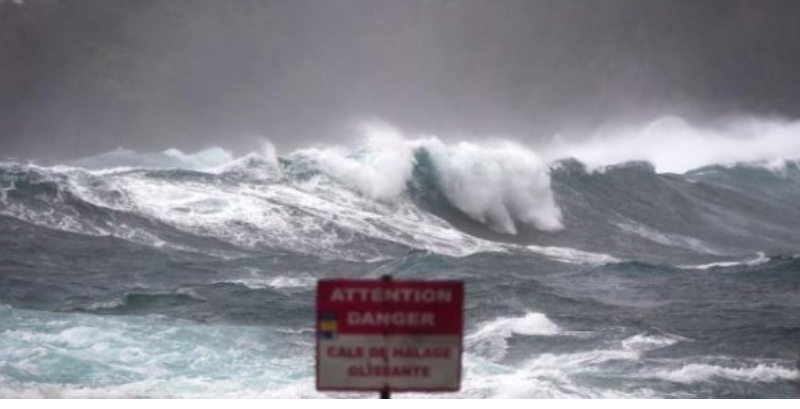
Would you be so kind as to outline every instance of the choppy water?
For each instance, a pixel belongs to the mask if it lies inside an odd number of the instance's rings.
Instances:
[[[173,151],[150,156],[120,151],[65,166],[44,167],[11,160],[0,164],[0,397],[315,397],[313,366],[315,282],[319,277],[375,277],[390,273],[398,279],[461,279],[467,284],[464,397],[796,397],[800,333],[800,171],[794,161],[773,169],[758,165],[710,166],[678,174],[657,173],[648,163],[628,163],[590,171],[574,159],[544,163],[532,152],[514,147],[447,146],[437,141],[395,143],[353,152],[305,150],[281,158],[256,154],[237,159],[218,149],[191,156]]]

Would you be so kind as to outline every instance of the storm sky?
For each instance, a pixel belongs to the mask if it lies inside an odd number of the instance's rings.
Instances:
[[[240,152],[255,148],[264,137],[284,151],[316,143],[337,143],[353,138],[352,125],[363,120],[381,119],[410,132],[430,133],[456,139],[500,137],[532,142],[558,134],[588,134],[601,126],[649,120],[664,115],[679,115],[699,122],[743,114],[800,118],[800,0],[779,0],[199,0],[0,0],[0,157],[65,160],[122,147],[150,152],[173,147],[191,151],[217,145]]]

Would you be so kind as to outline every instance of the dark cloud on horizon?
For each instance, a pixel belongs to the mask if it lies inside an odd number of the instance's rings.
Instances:
[[[529,140],[559,132],[587,130],[603,124],[651,118],[663,114],[712,117],[744,113],[800,117],[800,2],[795,0],[438,0],[288,0],[27,0],[22,3],[0,0],[0,156],[65,159],[122,147],[151,151],[174,147],[190,150],[215,145],[236,149],[252,148],[259,134],[286,150],[313,142],[339,140],[348,133],[347,125],[360,118],[381,118],[408,130],[455,135],[500,135]]]

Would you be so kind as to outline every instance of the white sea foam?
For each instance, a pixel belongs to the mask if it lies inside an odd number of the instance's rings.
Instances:
[[[369,125],[362,128],[367,140],[360,149],[352,150],[341,148],[313,149],[297,152],[317,161],[327,173],[371,198],[379,200],[395,200],[402,194],[412,176],[416,150],[423,149],[430,155],[438,177],[439,186],[451,204],[473,218],[502,233],[516,234],[518,230],[517,221],[543,230],[552,231],[562,229],[561,214],[552,194],[547,166],[532,150],[509,142],[479,145],[465,142],[454,145],[448,145],[433,137],[422,139],[408,139],[397,130],[385,125]]]
[[[398,131],[384,125],[364,125],[363,130],[367,140],[360,149],[353,151],[339,147],[324,149],[313,149],[299,152],[300,154],[312,157],[321,165],[324,171],[347,184],[354,187],[364,194],[373,199],[380,200],[390,200],[398,198],[405,190],[406,186],[412,175],[414,164],[414,154],[413,147]]]
[[[515,220],[546,231],[554,231],[563,228],[560,210],[556,204],[550,186],[550,180],[547,167],[532,150],[510,143],[480,146],[472,143],[463,142],[451,147],[434,139],[421,143],[431,155],[440,179],[440,187],[451,203],[468,215],[502,233],[516,234],[518,230]]]
[[[686,269],[707,270],[717,268],[722,268],[742,266],[754,267],[768,263],[771,259],[765,256],[764,252],[759,252],[755,258],[742,261],[735,261],[717,262],[699,265],[688,265],[682,266],[680,267]]]
[[[159,220],[190,233],[215,237],[234,244],[252,247],[268,246],[336,258],[371,260],[384,256],[369,246],[362,250],[348,244],[359,234],[366,239],[378,239],[458,257],[483,251],[506,252],[506,246],[474,238],[455,229],[443,220],[418,208],[408,200],[396,198],[392,203],[376,202],[339,186],[323,174],[297,183],[260,184],[260,180],[243,181],[239,184],[211,183],[204,180],[166,179],[138,170],[104,170],[90,173],[80,169],[60,167],[56,168],[34,168],[58,186],[58,197],[50,203],[52,209],[32,209],[20,203],[9,203],[0,212],[40,225],[65,231],[98,236],[113,236],[143,244],[184,248],[173,243],[168,243],[149,231],[113,221],[109,224],[94,218],[85,218],[63,200],[62,193],[68,192],[93,205],[138,214],[150,219]],[[214,170],[219,173],[253,170],[245,162],[261,159],[252,155]]]
[[[86,307],[86,310],[91,311],[110,309],[115,309],[124,306],[124,301],[123,297],[118,297],[112,299],[101,301],[95,302]]]
[[[14,309],[0,304],[0,397],[93,398],[133,398],[137,397],[180,398],[284,398],[365,397],[365,394],[327,394],[314,391],[313,353],[313,326],[291,329],[199,324],[157,316],[137,317],[100,316]],[[462,391],[455,395],[438,395],[442,397],[634,398],[665,396],[693,396],[683,392],[656,392],[637,385],[633,388],[619,384],[632,378],[658,379],[684,384],[724,380],[754,383],[784,382],[798,379],[798,370],[772,364],[749,364],[726,366],[692,363],[676,368],[655,360],[640,364],[647,351],[682,341],[676,336],[639,334],[622,340],[620,348],[596,345],[580,351],[557,353],[535,353],[514,362],[502,363],[476,352],[468,344]],[[502,317],[483,324],[475,333],[494,338],[508,332],[512,334],[553,335],[562,331],[542,314],[529,313],[521,317]],[[608,378],[610,382],[597,382],[597,378]],[[638,373],[632,367],[651,372]],[[423,397],[412,394],[398,397]]]
[[[414,144],[403,139],[391,130],[374,127],[366,129],[371,138],[366,149],[345,154],[332,150],[303,151],[294,155],[292,159],[309,158],[326,172],[295,180],[282,175],[273,148],[267,145],[265,156],[252,155],[209,170],[208,173],[246,176],[241,178],[209,178],[196,174],[173,178],[140,169],[90,171],[67,167],[31,169],[51,179],[58,187],[58,197],[48,201],[47,207],[30,207],[13,201],[0,209],[2,213],[51,228],[96,236],[108,235],[154,246],[181,246],[161,239],[156,232],[101,218],[83,216],[63,199],[62,193],[69,193],[95,206],[134,214],[162,222],[187,233],[217,238],[235,245],[258,249],[266,247],[339,259],[370,260],[387,256],[387,243],[393,243],[395,254],[404,251],[403,247],[420,249],[453,256],[462,256],[484,251],[505,251],[504,246],[470,236],[452,227],[445,221],[419,208],[402,193],[413,168]],[[186,155],[170,151],[167,157],[188,160]],[[204,163],[215,162],[208,158]]]
[[[642,355],[639,351],[597,349],[582,352],[558,354],[544,353],[513,366],[502,365],[476,357],[469,357],[466,361],[468,375],[464,383],[465,395],[471,397],[516,398],[628,398],[653,396],[654,392],[646,389],[638,390],[635,394],[623,391],[582,385],[576,378],[588,374],[598,374],[604,366],[619,361],[638,361]]]
[[[0,396],[7,397],[225,397],[257,396],[267,390],[279,390],[298,384],[313,386],[312,354],[304,353],[314,347],[306,334],[295,334],[253,327],[199,325],[182,321],[156,317],[108,317],[78,314],[62,314],[12,309],[0,317],[0,376],[5,377],[0,384]]]
[[[619,263],[623,261],[610,255],[589,252],[577,249],[561,247],[548,247],[531,245],[524,247],[535,253],[544,255],[558,261],[575,264],[600,265]]]
[[[664,335],[660,336],[652,335],[638,334],[620,341],[624,350],[647,351],[668,347],[682,341],[686,341],[688,339],[682,337],[671,335]]]
[[[562,228],[561,213],[551,190],[547,166],[537,153],[525,147],[508,143],[486,144],[447,144],[435,138],[410,139],[388,125],[365,125],[366,144],[357,149],[336,148],[303,150],[288,156],[288,160],[303,158],[315,163],[324,173],[296,181],[283,174],[273,146],[267,144],[261,153],[230,161],[231,154],[217,148],[189,155],[173,149],[151,157],[124,150],[96,158],[96,163],[133,158],[152,166],[183,166],[213,174],[244,172],[248,178],[166,178],[140,169],[87,171],[64,167],[35,168],[57,181],[66,176],[63,190],[97,206],[128,212],[166,223],[179,230],[219,239],[241,246],[258,249],[269,247],[333,258],[371,260],[402,251],[401,246],[426,250],[452,256],[461,256],[483,251],[503,251],[509,247],[478,239],[451,227],[445,220],[419,209],[404,193],[415,167],[416,152],[427,151],[441,190],[453,206],[498,232],[517,234],[522,224],[549,231]],[[46,206],[33,209],[10,199],[6,188],[1,189],[0,200],[5,201],[0,213],[56,229],[99,236],[107,235],[154,246],[174,246],[154,232],[133,226],[82,216],[59,196]],[[700,239],[662,231],[628,220],[619,223],[619,228],[658,243],[715,255],[719,252]],[[528,250],[546,255],[560,261],[598,265],[620,261],[613,257],[566,248],[530,246]],[[654,129],[688,126],[668,121],[653,125]],[[379,242],[397,244],[391,251],[370,244]]]
[[[570,141],[559,139],[542,149],[545,156],[550,161],[565,158],[574,158],[584,163],[591,169],[601,169],[608,166],[631,161],[647,161],[653,164],[658,172],[668,172],[681,173],[704,166],[732,164],[743,162],[757,162],[773,168],[786,160],[800,159],[800,122],[749,118],[743,118],[716,126],[697,126],[675,117],[664,117],[643,126],[632,126],[600,131],[590,139]]]
[[[169,246],[176,248],[182,248],[164,241],[157,236],[145,230],[134,228],[114,220],[105,221],[83,217],[75,206],[67,200],[71,193],[90,203],[106,207],[100,196],[113,192],[108,184],[83,170],[69,167],[57,167],[49,168],[26,164],[23,169],[37,173],[43,182],[50,183],[56,186],[55,196],[51,198],[41,196],[36,198],[40,206],[30,206],[26,203],[8,199],[6,195],[4,206],[0,207],[0,214],[23,220],[33,224],[53,229],[93,236],[112,236],[139,243],[156,247]],[[129,201],[124,197],[111,199],[121,207]]]
[[[526,335],[556,335],[561,331],[559,327],[548,318],[545,314],[530,311],[521,317],[501,317],[483,324],[479,330],[469,335],[469,337],[478,338],[489,336],[509,337],[513,334]]]
[[[716,380],[722,379],[745,382],[760,382],[767,383],[779,381],[797,380],[799,375],[798,370],[776,365],[759,364],[755,366],[733,367],[729,367],[705,364],[687,364],[679,369],[656,372],[653,377],[673,382],[687,384],[702,382],[712,382]]]
[[[251,289],[263,289],[267,288],[282,289],[311,288],[316,284],[317,278],[309,276],[290,277],[284,276],[277,276],[279,277],[261,278],[245,278],[219,281],[218,283],[228,283],[241,285]]]
[[[239,245],[258,248],[264,246],[281,248],[291,251],[338,258],[367,259],[384,255],[370,246],[361,246],[350,244],[360,239],[379,240],[451,255],[464,255],[498,246],[460,233],[442,220],[417,208],[407,200],[388,204],[377,202],[340,187],[321,176],[310,182],[272,185],[244,184],[231,185],[202,183],[190,181],[164,181],[150,178],[143,174],[125,174],[116,178],[117,186],[128,193],[134,204],[129,210],[161,220],[177,228],[196,234],[211,236]]]
[[[530,336],[551,336],[561,333],[561,329],[544,314],[528,311],[523,317],[502,317],[480,324],[477,330],[465,336],[465,344],[480,355],[485,356],[493,360],[499,360],[504,357],[508,348],[508,339],[515,335]]]

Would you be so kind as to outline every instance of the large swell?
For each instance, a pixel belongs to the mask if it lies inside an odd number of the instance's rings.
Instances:
[[[775,149],[762,148],[763,157],[744,156],[729,164],[710,154],[694,160],[692,169],[663,168],[664,157],[622,157],[617,164],[591,159],[585,144],[569,159],[554,148],[542,158],[535,151],[512,143],[445,143],[435,138],[407,139],[391,128],[371,125],[366,142],[358,148],[312,148],[277,157],[272,148],[238,158],[219,148],[188,155],[175,150],[150,155],[121,150],[55,167],[10,160],[0,163],[0,397],[317,397],[313,380],[313,302],[318,277],[376,277],[389,273],[400,279],[461,279],[467,284],[464,388],[458,395],[472,397],[793,397],[797,394],[800,302],[800,171],[788,148],[779,159]],[[771,143],[786,142],[781,133],[770,127]]]

